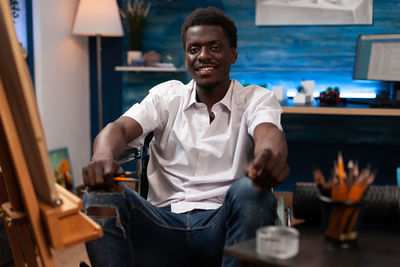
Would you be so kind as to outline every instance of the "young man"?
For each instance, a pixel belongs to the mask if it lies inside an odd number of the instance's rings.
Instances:
[[[236,44],[237,40],[236,27],[232,21],[218,9],[208,8],[194,10],[187,18],[182,27],[181,36],[185,52],[185,64],[193,79],[190,83],[185,85],[178,81],[169,81],[152,88],[148,96],[139,104],[135,104],[121,117],[104,128],[95,140],[92,161],[82,169],[85,184],[94,189],[108,189],[108,191],[86,193],[84,197],[85,211],[102,225],[106,236],[87,244],[87,250],[93,266],[230,266],[235,266],[239,263],[231,258],[223,257],[223,247],[254,237],[257,228],[267,224],[275,224],[276,202],[270,189],[284,180],[288,174],[286,141],[280,125],[281,108],[276,98],[269,90],[256,86],[244,87],[238,82],[229,78],[230,67],[237,59]],[[147,201],[124,185],[113,182],[113,176],[120,168],[115,160],[127,144],[143,145],[144,136],[153,131],[154,137],[150,145],[150,161],[148,167],[149,193]]]

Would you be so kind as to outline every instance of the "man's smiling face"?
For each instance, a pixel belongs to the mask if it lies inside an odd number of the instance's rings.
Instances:
[[[235,63],[237,56],[236,50],[230,47],[228,39],[221,26],[213,25],[196,25],[188,29],[186,35],[185,60],[185,64],[192,77],[196,82],[197,86],[202,89],[211,90],[219,86],[227,84],[229,87],[230,81],[229,74],[231,64]]]

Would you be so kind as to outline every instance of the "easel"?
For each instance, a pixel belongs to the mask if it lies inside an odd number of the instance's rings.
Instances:
[[[57,250],[102,236],[102,230],[100,226],[80,212],[82,204],[80,199],[62,187],[56,185],[50,164],[44,135],[28,70],[14,30],[8,1],[0,1],[0,147],[0,214],[3,219],[14,259],[15,266],[43,266],[55,266],[52,256],[51,248]],[[37,251],[40,257],[39,262],[37,255]]]

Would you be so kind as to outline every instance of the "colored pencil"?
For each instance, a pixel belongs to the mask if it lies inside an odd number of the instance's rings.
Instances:
[[[114,181],[121,182],[138,182],[139,180],[139,179],[127,177],[114,177]]]

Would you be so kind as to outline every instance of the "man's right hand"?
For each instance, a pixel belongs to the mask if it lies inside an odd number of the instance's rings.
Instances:
[[[116,161],[112,159],[108,158],[99,158],[97,159],[92,159],[92,161],[83,167],[82,172],[84,184],[92,188],[103,189],[107,189],[111,191],[115,191],[119,183],[113,182],[114,174],[122,171],[122,169]]]
[[[106,189],[112,191],[118,191],[122,188],[118,183],[113,181],[114,174],[122,172],[122,169],[114,159],[118,157],[123,152],[126,145],[128,143],[140,136],[143,132],[143,131],[139,123],[135,120],[131,118],[122,116],[112,123],[109,123],[97,136],[94,140],[92,161],[83,167],[82,172],[84,183],[91,188],[98,189]]]

